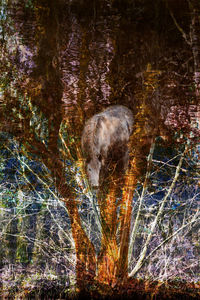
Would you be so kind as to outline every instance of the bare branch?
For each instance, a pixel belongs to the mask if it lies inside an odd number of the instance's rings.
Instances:
[[[190,225],[191,225],[197,221],[198,220],[200,221],[199,217],[195,217],[199,215],[199,209],[196,214],[194,215],[196,216],[193,216],[192,220],[181,227],[171,235],[168,237],[161,243],[155,248],[151,251],[149,255],[145,258],[144,262],[148,260],[152,255],[166,243],[179,233],[181,231]]]
[[[188,45],[191,46],[191,44],[190,40],[189,40],[187,35],[177,21],[175,17],[168,4],[168,1],[166,0],[165,3],[166,1],[166,5],[169,11],[170,15],[171,16],[173,20],[175,25],[176,25],[177,29],[179,30],[182,35],[182,36],[185,40]]]
[[[174,178],[169,189],[162,202],[159,209],[157,214],[153,222],[152,223],[150,230],[150,232],[143,247],[143,249],[140,255],[140,257],[138,261],[133,269],[130,273],[129,276],[131,277],[135,275],[139,270],[143,264],[147,250],[147,248],[151,239],[156,226],[158,223],[159,219],[161,216],[163,212],[165,204],[174,187],[179,175],[183,161],[184,156],[188,149],[188,144],[181,156],[179,163],[177,166]]]
[[[135,221],[134,226],[132,230],[130,241],[129,250],[129,254],[128,252],[129,257],[128,258],[130,264],[130,262],[131,256],[137,232],[137,231],[139,224],[140,217],[143,200],[147,189],[148,180],[150,176],[150,168],[152,163],[154,148],[155,150],[155,142],[153,142],[150,149],[149,155],[147,159],[147,165],[148,163],[145,179],[141,196],[139,198],[139,205],[136,218]]]

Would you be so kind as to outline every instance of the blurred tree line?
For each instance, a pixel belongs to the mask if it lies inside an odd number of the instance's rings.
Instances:
[[[58,274],[68,283],[68,277],[76,272],[76,282],[80,289],[93,282],[116,285],[126,282],[128,275],[164,279],[178,276],[188,280],[193,273],[193,281],[197,278],[199,243],[199,154],[200,86],[200,5],[198,0],[159,1],[123,0],[58,1],[34,0],[13,1],[3,0],[1,4],[1,70],[0,101],[1,157],[1,229],[0,262],[2,274],[18,265],[25,271],[38,268],[44,272],[51,269],[54,274]],[[133,111],[135,120],[133,136],[130,141],[130,164],[126,176],[121,178],[115,173],[99,200],[88,186],[80,144],[81,133],[86,120],[104,108],[114,104],[123,104]],[[112,213],[117,215],[117,226],[113,232],[107,234],[104,225],[111,228],[113,219],[109,217]],[[175,271],[177,263],[180,267],[180,272]]]

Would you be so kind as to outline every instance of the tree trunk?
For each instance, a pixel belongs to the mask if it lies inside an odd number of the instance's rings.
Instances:
[[[91,283],[93,281],[96,274],[96,259],[95,250],[94,246],[87,236],[82,226],[81,221],[76,202],[75,196],[66,182],[66,178],[62,175],[64,171],[60,163],[60,167],[57,169],[56,178],[57,176],[56,186],[62,198],[63,198],[68,211],[69,217],[71,222],[72,234],[75,243],[76,259],[76,272],[77,286],[80,290],[84,290],[85,285],[89,282]],[[50,166],[53,168],[53,165]]]
[[[113,285],[115,285],[117,280],[116,275],[116,267],[118,256],[118,249],[116,237],[117,219],[117,205],[116,196],[117,186],[114,180],[111,180],[110,183],[109,194],[108,192],[107,197],[102,190],[98,200],[99,204],[101,217],[102,227],[102,231],[101,248],[100,253],[98,257],[98,271],[97,280],[102,283]]]
[[[88,283],[92,283],[96,274],[96,261],[95,250],[93,245],[87,236],[81,225],[81,222],[77,206],[74,199],[66,201],[66,205],[68,210],[71,222],[72,232],[73,238],[75,243],[76,257],[76,267],[77,285],[80,290],[83,290],[85,285]]]
[[[138,178],[138,170],[136,164],[136,157],[132,159],[130,167],[126,174],[125,178],[125,182],[123,190],[121,207],[120,216],[120,226],[121,224],[120,233],[120,245],[118,262],[117,267],[117,276],[119,280],[124,282],[127,278],[128,274],[128,257],[129,239],[131,219],[132,209],[132,201],[134,192],[137,184]]]

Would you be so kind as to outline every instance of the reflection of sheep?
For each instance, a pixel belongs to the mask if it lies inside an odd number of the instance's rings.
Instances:
[[[113,162],[122,170],[126,169],[128,165],[129,156],[127,143],[132,132],[133,122],[133,115],[131,111],[126,107],[119,105],[115,105],[106,109],[102,112],[95,115],[86,122],[83,132],[81,141],[83,153],[86,159],[87,165],[86,169],[90,184],[93,186],[99,186],[99,180],[105,172],[109,165]],[[101,170],[101,176],[99,175]]]

